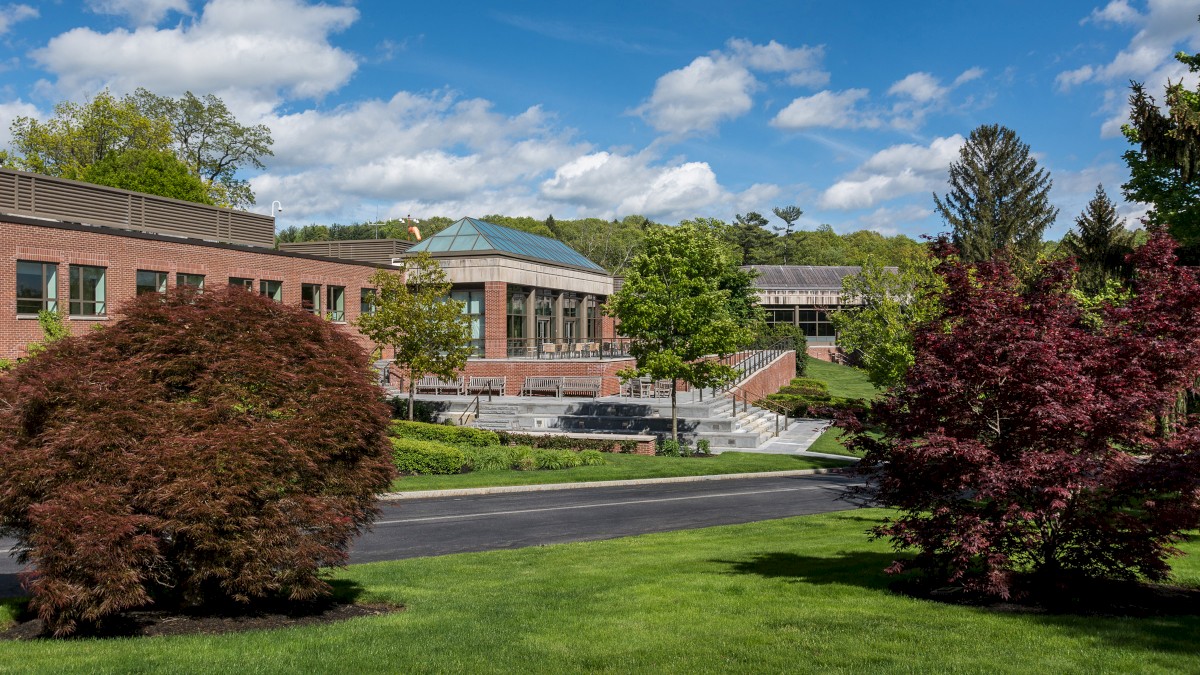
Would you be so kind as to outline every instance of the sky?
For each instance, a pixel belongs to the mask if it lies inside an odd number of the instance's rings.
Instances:
[[[1200,0],[1114,0],[1104,3],[1033,0],[882,2],[667,0],[595,2],[308,2],[304,0],[53,0],[0,2],[0,146],[9,144],[8,125],[15,116],[50,117],[57,101],[86,99],[107,88],[119,95],[142,86],[160,95],[217,94],[244,123],[264,123],[272,130],[274,154],[263,171],[246,173],[259,200],[254,211],[277,214],[277,226],[363,222],[402,216],[622,217],[636,213],[667,224],[698,216],[726,219],[754,210],[769,216],[773,206],[797,205],[802,229],[828,224],[841,233],[864,229],[918,236],[948,229],[934,211],[933,193],[944,194],[948,167],[973,128],[998,123],[1015,131],[1054,180],[1050,197],[1061,213],[1046,237],[1059,238],[1102,183],[1133,226],[1146,207],[1121,201],[1120,186],[1129,176],[1120,155],[1130,147],[1121,135],[1131,80],[1142,82],[1160,99],[1166,81],[1197,82],[1172,56],[1178,51],[1200,52]]]

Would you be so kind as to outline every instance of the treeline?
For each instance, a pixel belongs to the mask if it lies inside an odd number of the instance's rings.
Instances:
[[[923,244],[903,235],[886,236],[868,229],[840,235],[827,223],[812,230],[792,230],[790,223],[777,227],[760,214],[751,211],[730,223],[714,218],[700,218],[684,221],[710,231],[737,251],[738,261],[746,265],[780,264],[832,266],[861,265],[869,256],[892,267],[923,249]],[[637,215],[611,220],[592,218],[560,220],[550,216],[543,220],[491,214],[483,216],[482,220],[559,240],[616,275],[621,276],[631,260],[641,249],[648,229],[659,224]],[[371,223],[295,226],[283,229],[277,235],[277,242],[293,242],[388,238],[408,239],[410,223],[400,218]],[[417,226],[425,239],[432,236],[457,221],[446,217],[422,218]]]

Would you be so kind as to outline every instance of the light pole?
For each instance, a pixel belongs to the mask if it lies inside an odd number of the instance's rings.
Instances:
[[[276,200],[271,203],[271,217],[275,218],[276,209],[280,214],[283,211],[281,201]]]

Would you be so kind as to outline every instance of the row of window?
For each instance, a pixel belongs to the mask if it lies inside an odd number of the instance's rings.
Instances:
[[[58,311],[58,264],[27,261],[16,261],[17,315],[33,315],[43,310]],[[101,317],[107,314],[106,291],[106,268],[86,265],[69,265],[69,315],[77,317]],[[326,286],[324,295],[320,284],[301,284],[302,306],[307,310],[335,321],[345,321],[345,286]],[[167,293],[168,273],[150,270],[136,270],[136,293]],[[259,280],[258,289],[259,293],[279,302],[283,301],[282,281]],[[204,290],[205,276],[198,274],[176,273],[176,285]],[[360,292],[360,311],[365,314],[371,311],[375,289],[363,288]],[[254,280],[249,278],[229,277],[229,284],[241,286],[250,291],[254,290]],[[325,313],[321,310],[323,298]]]

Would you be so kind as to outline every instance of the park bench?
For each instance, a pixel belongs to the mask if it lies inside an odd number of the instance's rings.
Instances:
[[[601,385],[601,377],[563,377],[561,387],[561,396],[589,396],[595,398],[600,395]]]
[[[552,394],[557,397],[562,395],[562,391],[563,377],[551,377],[527,376],[522,387],[521,395]]]
[[[484,377],[470,376],[467,386],[467,393],[483,393],[494,394],[502,396],[506,395],[506,377]]]
[[[461,376],[452,380],[445,380],[436,376],[428,375],[421,378],[415,388],[417,394],[463,394],[463,381]]]

